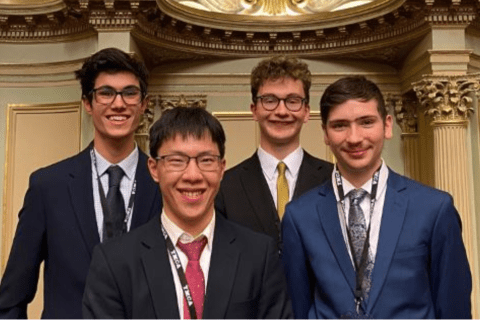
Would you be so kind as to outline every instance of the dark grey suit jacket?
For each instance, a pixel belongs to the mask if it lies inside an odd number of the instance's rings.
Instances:
[[[87,281],[83,303],[83,314],[85,318],[156,318],[167,319],[179,318],[177,300],[174,282],[165,241],[161,231],[159,215],[147,224],[119,238],[96,247]],[[265,235],[259,234],[228,221],[221,216],[217,215],[203,315],[204,318],[224,319],[229,318],[293,318],[290,300],[287,295],[285,276],[273,240]]]
[[[247,227],[255,231],[266,234],[274,238],[277,242],[278,249],[281,250],[281,227],[274,201],[261,167],[257,152],[252,156],[236,166],[226,171],[218,194],[215,201],[215,206],[217,211],[229,219]],[[304,151],[304,155],[300,169],[292,200],[295,199],[309,190],[330,178],[333,168],[332,164],[314,157]]]
[[[27,304],[31,302],[36,292],[41,261],[45,261],[44,288],[44,301],[43,318],[82,318],[81,303],[86,279],[94,246],[100,241],[95,216],[92,183],[92,173],[90,152],[88,148],[77,155],[37,171],[31,175],[29,187],[25,197],[24,204],[19,214],[19,221],[7,266],[0,287],[0,318],[26,318]],[[147,168],[147,156],[141,151],[136,171],[137,189],[131,227],[133,229],[145,223],[161,211],[161,196],[158,186],[152,179]]]

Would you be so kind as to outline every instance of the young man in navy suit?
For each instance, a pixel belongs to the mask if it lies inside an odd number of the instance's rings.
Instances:
[[[283,222],[284,252],[283,259],[296,318],[471,318],[471,275],[461,234],[461,222],[450,195],[442,191],[428,187],[397,174],[387,167],[381,156],[384,140],[392,137],[392,117],[387,114],[382,94],[375,84],[362,76],[341,78],[326,89],[320,102],[325,142],[336,156],[337,164],[330,180],[289,204]]]
[[[223,129],[218,120],[202,108],[190,108],[178,107],[165,111],[150,131],[150,156],[148,163],[151,175],[159,185],[162,192],[164,208],[162,213],[140,228],[124,236],[100,245],[95,249],[84,295],[83,308],[85,318],[182,319],[232,318],[237,319],[288,318],[293,316],[284,274],[273,239],[226,220],[222,215],[216,215],[214,209],[214,198],[218,191],[225,167],[225,137]]]
[[[118,49],[109,48],[99,51],[85,61],[81,69],[75,73],[82,86],[82,99],[87,113],[91,115],[95,129],[93,143],[77,155],[36,171],[31,175],[29,187],[19,217],[19,221],[8,263],[0,287],[0,318],[26,318],[27,305],[33,300],[36,291],[41,261],[45,263],[43,318],[82,318],[81,303],[93,248],[97,244],[143,224],[161,209],[161,198],[157,186],[148,173],[146,155],[135,145],[134,134],[141,116],[147,105],[147,81],[148,73],[144,64]],[[115,171],[119,174],[114,179]]]
[[[310,116],[309,91],[311,84],[311,74],[306,63],[292,57],[276,56],[261,61],[252,71],[251,80],[252,103],[250,107],[254,120],[258,122],[260,130],[260,144],[257,151],[250,157],[226,172],[216,202],[216,209],[230,220],[237,222],[254,230],[272,236],[277,242],[277,248],[281,251],[281,223],[286,203],[329,178],[333,168],[332,164],[314,157],[300,147],[300,134],[303,124],[307,122]],[[278,166],[283,166],[283,170]]]

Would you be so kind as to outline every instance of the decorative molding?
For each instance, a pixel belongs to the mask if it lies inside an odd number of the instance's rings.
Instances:
[[[135,132],[135,139],[137,143],[141,150],[148,154],[149,144],[149,131],[152,124],[153,124],[155,112],[154,107],[155,109],[155,102],[149,99],[147,107],[141,117],[139,125]]]
[[[396,121],[401,128],[402,132],[402,136],[405,134],[409,135],[418,133],[417,122],[417,118],[418,100],[414,97],[409,97],[405,95],[392,95],[387,95],[386,100],[387,104],[393,110]]]
[[[413,83],[413,88],[416,93],[421,105],[425,110],[425,114],[431,118],[435,122],[445,122],[456,123],[468,120],[470,116],[474,111],[472,104],[473,100],[472,95],[477,95],[480,88],[478,73],[473,75],[459,76],[426,76],[420,81]]]
[[[162,112],[168,109],[171,109],[177,107],[198,107],[206,109],[207,105],[207,95],[187,95],[181,94],[179,95],[159,95],[154,97],[156,105],[158,105],[161,111]]]

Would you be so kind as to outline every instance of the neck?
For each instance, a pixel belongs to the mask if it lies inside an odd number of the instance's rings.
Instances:
[[[97,152],[108,161],[113,164],[119,163],[123,160],[134,150],[135,146],[134,139],[122,140],[111,140],[105,141],[96,137],[94,140],[94,146]]]
[[[298,148],[300,144],[298,140],[293,143],[291,142],[287,144],[273,144],[269,142],[268,143],[265,139],[261,139],[260,144],[261,148],[265,150],[268,153],[276,158],[276,159],[281,160],[285,159],[286,157]]]
[[[198,219],[186,220],[177,219],[176,217],[167,210],[164,210],[165,213],[172,222],[178,227],[195,238],[203,232],[213,218],[214,210],[212,206],[209,214]]]

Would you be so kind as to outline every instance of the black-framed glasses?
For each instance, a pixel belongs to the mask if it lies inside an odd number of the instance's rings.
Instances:
[[[121,91],[117,91],[113,88],[109,86],[103,86],[98,88],[93,89],[92,92],[96,102],[100,104],[109,105],[115,100],[117,95],[121,95],[122,99],[126,105],[130,105],[131,106],[140,104],[143,99],[141,89],[135,86],[130,86],[125,88]]]
[[[285,98],[279,98],[274,95],[266,95],[262,96],[257,96],[256,99],[260,101],[264,109],[268,111],[272,111],[276,109],[280,103],[280,101],[284,101],[286,108],[291,111],[299,111],[302,107],[306,101],[306,99],[299,96],[289,96]]]
[[[165,168],[169,171],[182,171],[186,169],[191,159],[195,159],[198,167],[202,171],[216,171],[220,169],[220,163],[221,157],[218,155],[203,154],[195,157],[191,157],[186,155],[180,154],[172,154],[170,155],[165,155],[156,157],[155,159],[163,161]]]

